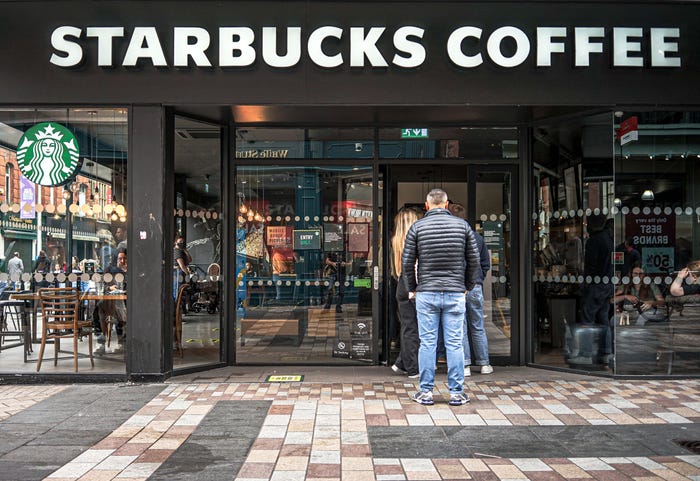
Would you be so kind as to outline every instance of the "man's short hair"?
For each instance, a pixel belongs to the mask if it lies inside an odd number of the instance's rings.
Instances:
[[[20,256],[19,252],[14,252],[14,256],[19,257]]]
[[[446,203],[448,199],[447,193],[441,189],[435,188],[428,193],[426,198],[426,202],[431,205],[438,205]]]

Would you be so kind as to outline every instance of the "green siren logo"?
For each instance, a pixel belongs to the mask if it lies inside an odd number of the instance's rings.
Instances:
[[[19,167],[23,175],[34,183],[45,186],[54,186],[61,185],[71,178],[79,162],[79,150],[77,142],[73,134],[65,127],[56,123],[40,123],[32,127],[22,136],[18,145],[17,158]]]

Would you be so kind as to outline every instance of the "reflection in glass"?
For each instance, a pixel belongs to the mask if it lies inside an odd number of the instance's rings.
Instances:
[[[266,167],[238,166],[236,173],[236,192],[238,203],[236,242],[237,276],[236,305],[237,359],[243,362],[316,362],[320,363],[372,361],[372,342],[372,224],[373,214],[372,169],[361,167]]]
[[[176,238],[171,240],[173,252],[173,284],[171,294],[175,307],[174,336],[174,368],[215,363],[221,359],[221,326],[224,279],[222,275],[221,167],[220,126],[179,117],[175,118],[175,205],[174,222]]]
[[[126,109],[70,108],[66,109],[27,109],[3,110],[0,115],[0,174],[5,176],[5,189],[0,189],[0,233],[5,250],[4,259],[16,257],[23,262],[19,271],[4,261],[0,275],[0,300],[15,299],[28,302],[29,336],[35,343],[40,340],[41,313],[37,308],[37,290],[46,287],[76,287],[80,293],[82,318],[91,322],[96,340],[94,345],[95,365],[92,369],[81,360],[89,351],[87,340],[79,341],[80,372],[125,373],[124,354],[128,329],[126,314],[126,244],[127,222],[126,187],[128,143],[128,113]],[[75,137],[82,162],[79,169],[64,185],[54,187],[38,186],[22,175],[17,163],[18,142],[23,134],[33,126],[45,121],[62,125]],[[3,355],[1,369],[5,372],[36,371],[36,365],[31,362],[24,363],[21,349],[8,349],[3,336]],[[73,372],[72,364],[44,362],[40,372]],[[57,145],[44,144],[37,146],[47,158],[57,153]],[[29,350],[28,361],[35,360],[37,355]]]

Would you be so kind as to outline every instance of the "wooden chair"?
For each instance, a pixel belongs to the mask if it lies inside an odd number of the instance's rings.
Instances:
[[[73,346],[74,370],[78,372],[78,338],[87,335],[89,340],[89,357],[93,368],[94,362],[92,344],[92,321],[80,319],[80,301],[77,289],[72,288],[42,288],[38,290],[39,300],[42,317],[42,331],[40,352],[37,364],[37,371],[40,370],[47,340],[54,340],[54,363],[56,367],[60,348],[60,338],[73,338]]]
[[[184,353],[182,339],[182,307],[185,296],[185,291],[191,287],[187,284],[184,284],[179,287],[176,299],[176,305],[174,325],[174,339],[181,358],[184,358]]]

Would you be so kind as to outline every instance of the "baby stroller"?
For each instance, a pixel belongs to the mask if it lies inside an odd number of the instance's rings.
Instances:
[[[193,312],[197,313],[204,311],[210,314],[216,313],[219,307],[220,291],[220,266],[216,263],[211,263],[206,272],[198,266],[194,266],[195,272],[191,275],[190,280],[191,291],[189,302],[189,309]],[[201,276],[197,271],[201,272]]]

